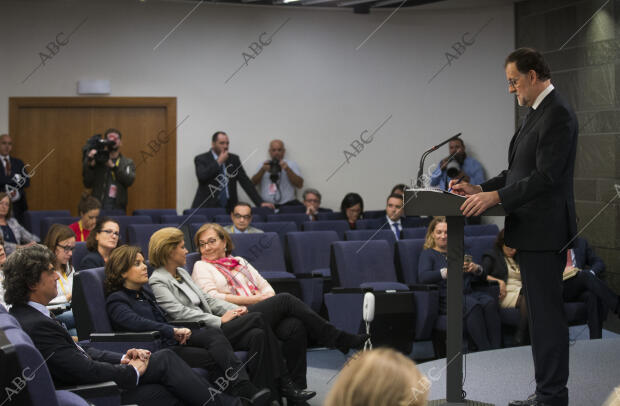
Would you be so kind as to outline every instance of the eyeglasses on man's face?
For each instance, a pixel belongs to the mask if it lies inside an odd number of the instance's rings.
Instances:
[[[233,217],[238,220],[240,219],[249,220],[252,218],[252,215],[243,215],[236,213],[232,215],[234,216]]]

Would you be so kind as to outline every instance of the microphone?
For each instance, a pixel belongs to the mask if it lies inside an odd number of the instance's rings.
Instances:
[[[427,156],[428,155],[441,147],[447,143],[456,139],[460,137],[462,133],[460,132],[453,136],[437,145],[433,146],[433,147],[423,153],[420,161],[416,184],[417,187],[422,187],[422,178],[424,162]]]

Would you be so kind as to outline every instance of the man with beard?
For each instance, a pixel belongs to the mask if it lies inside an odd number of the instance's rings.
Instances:
[[[462,181],[473,184],[479,184],[485,181],[484,171],[480,163],[476,160],[467,156],[464,144],[462,140],[458,138],[449,142],[449,157],[444,158],[441,162],[440,166],[436,168],[431,177],[430,186],[437,186],[445,191],[450,180],[454,178],[458,179],[463,177]],[[449,164],[452,159],[458,163],[458,169],[455,169],[453,174],[449,169]],[[452,176],[449,177],[449,171]]]
[[[99,163],[95,159],[98,150],[92,149],[85,155],[83,163],[83,183],[86,188],[92,188],[91,195],[97,198],[102,204],[102,209],[119,209],[126,210],[128,195],[127,189],[134,181],[136,173],[134,162],[130,159],[121,155],[120,151],[122,135],[120,131],[115,129],[110,128],[105,133],[104,137],[109,141],[113,141],[115,144],[109,148],[109,159],[104,163]]]

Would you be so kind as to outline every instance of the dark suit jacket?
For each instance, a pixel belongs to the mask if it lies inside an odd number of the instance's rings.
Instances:
[[[24,330],[30,337],[46,361],[54,382],[58,386],[66,386],[114,381],[120,388],[127,389],[136,387],[137,378],[135,369],[130,365],[120,365],[122,354],[85,347],[88,357],[77,348],[67,330],[58,323],[27,304],[16,304],[10,309],[10,313],[18,320]]]
[[[10,157],[11,173],[7,174],[1,161],[0,163],[0,192],[7,192],[7,185],[9,186],[8,191],[12,190],[11,187],[19,190],[21,196],[19,200],[12,203],[14,209],[22,213],[28,210],[25,188],[29,187],[30,183],[29,171],[24,169],[24,165],[23,161],[17,158]],[[12,178],[15,174],[19,174],[25,179],[20,184],[16,183]],[[17,219],[22,223],[24,219]]]
[[[157,303],[152,292],[148,284],[139,291],[135,291],[123,288],[110,294],[106,301],[106,307],[108,315],[114,329],[118,331],[159,331],[166,340],[166,345],[175,345],[176,341],[173,339],[174,331],[174,327],[167,323],[166,314]]]
[[[496,248],[492,249],[494,250],[488,252],[483,255],[482,262],[482,266],[485,272],[489,275],[502,280],[506,282],[508,278],[508,268],[502,251]]]
[[[207,152],[196,156],[194,162],[199,185],[194,199],[192,204],[192,208],[203,207],[219,207],[219,198],[221,187],[217,177],[221,173],[221,169],[217,162],[213,157],[211,150]],[[237,180],[256,206],[260,206],[263,201],[241,164],[239,157],[234,154],[230,153],[224,164],[226,167],[228,175],[228,184],[229,198],[227,206],[227,211],[231,211],[238,201],[237,188]]]
[[[91,269],[96,268],[103,267],[105,266],[105,262],[103,258],[100,253],[97,251],[93,252],[89,252],[83,257],[78,266],[77,270]]]
[[[586,239],[580,237],[575,239],[573,248],[575,256],[575,266],[583,270],[592,270],[599,278],[605,270],[605,265],[602,259],[596,255]]]
[[[576,234],[576,221],[573,188],[573,176],[577,142],[578,129],[577,120],[572,110],[560,96],[556,90],[552,90],[543,100],[536,110],[532,112],[521,132],[514,135],[510,143],[508,168],[495,177],[481,184],[483,191],[497,190],[507,215],[505,222],[505,244],[518,250],[539,251],[558,251]]]

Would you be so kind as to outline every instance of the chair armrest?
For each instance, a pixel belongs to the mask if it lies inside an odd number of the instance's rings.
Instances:
[[[94,398],[98,398],[108,396],[120,396],[120,390],[117,386],[115,382],[111,381],[102,382],[102,383],[65,387],[60,387],[56,389],[62,390],[66,390],[71,392],[85,399]]]
[[[431,291],[438,290],[439,286],[435,284],[410,284],[408,285],[411,291]]]
[[[335,287],[331,289],[331,293],[340,294],[363,293],[367,292],[371,292],[374,290],[371,288],[349,288]]]
[[[176,327],[181,327],[191,329],[198,329],[205,326],[206,324],[204,320],[195,321],[183,320],[176,320],[174,321],[169,321],[168,324],[169,324]]]
[[[97,342],[148,342],[156,340],[160,338],[160,331],[146,331],[144,332],[125,332],[103,333],[90,333],[90,341],[94,343]]]
[[[323,276],[319,273],[297,273],[293,275],[295,275],[296,279],[305,279],[318,278],[322,278]]]

